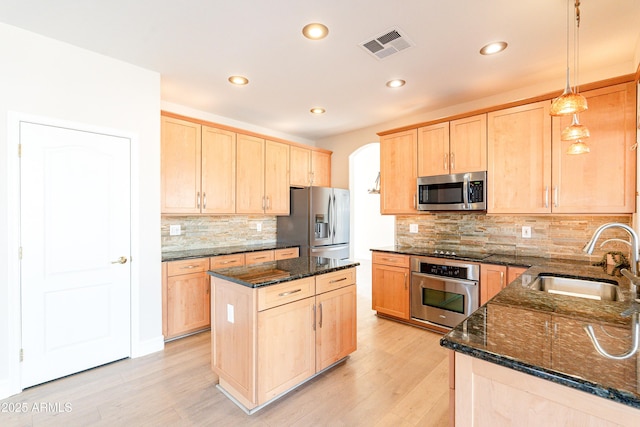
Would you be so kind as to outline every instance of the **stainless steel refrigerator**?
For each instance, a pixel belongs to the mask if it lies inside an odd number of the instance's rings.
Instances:
[[[290,188],[290,216],[277,216],[277,241],[280,243],[295,244],[300,246],[300,255],[339,259],[349,258],[349,190],[324,187]]]

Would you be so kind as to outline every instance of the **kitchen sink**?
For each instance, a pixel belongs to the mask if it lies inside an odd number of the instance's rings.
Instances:
[[[529,286],[530,289],[541,291],[553,294],[564,295],[596,300],[611,301],[617,301],[622,300],[622,294],[617,283],[613,280],[599,279],[584,277],[568,276],[542,273],[533,280]]]

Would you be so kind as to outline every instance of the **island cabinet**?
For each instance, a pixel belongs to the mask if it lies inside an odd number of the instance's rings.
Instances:
[[[478,115],[451,121],[439,123],[423,127],[418,129],[418,146],[417,163],[418,176],[425,176],[482,171],[487,170],[487,145],[486,114]]]
[[[161,174],[162,182],[161,213],[166,214],[214,214],[235,212],[235,180],[236,134],[231,132],[171,117],[162,116]]]
[[[410,273],[409,269],[410,263],[410,257],[405,255],[374,251],[372,255],[372,309],[381,314],[392,316],[401,319],[406,320],[410,320],[410,309],[409,305],[410,299],[409,292]]]
[[[342,360],[356,349],[356,278],[355,267],[329,273],[257,288],[245,286],[216,277],[212,277],[212,368],[219,377],[219,388],[249,413],[253,413],[265,405]]]
[[[264,213],[278,215],[289,215],[289,146],[281,143],[262,139],[254,136],[237,134],[237,150],[236,165],[237,169],[236,182],[236,213],[253,214]]]
[[[418,136],[417,129],[385,135],[380,140],[380,214],[414,214],[418,212],[416,207],[417,177],[417,144]]]
[[[455,353],[455,427],[478,426],[588,426],[640,426],[640,413],[638,409],[524,373],[460,353]]]

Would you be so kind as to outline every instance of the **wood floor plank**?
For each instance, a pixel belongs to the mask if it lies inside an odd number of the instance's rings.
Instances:
[[[448,353],[439,346],[440,335],[377,317],[371,309],[370,291],[365,288],[371,284],[364,283],[365,290],[358,288],[358,350],[345,362],[326,372],[251,416],[247,415],[215,388],[217,377],[210,369],[210,334],[206,332],[167,343],[164,351],[136,359],[127,359],[34,387],[8,399],[2,400],[0,404],[21,404],[29,409],[26,413],[0,412],[0,426],[211,426],[310,426],[314,425],[349,426],[447,426],[448,420]],[[70,405],[71,411],[47,410],[36,412],[30,409],[42,404]]]

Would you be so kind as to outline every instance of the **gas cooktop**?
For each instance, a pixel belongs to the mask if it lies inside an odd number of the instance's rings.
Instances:
[[[423,252],[421,249],[421,255],[442,258],[456,259],[460,260],[477,261],[481,261],[491,256],[493,254],[484,252],[474,251],[462,248],[463,249],[445,248],[435,247],[433,248],[425,248]]]

